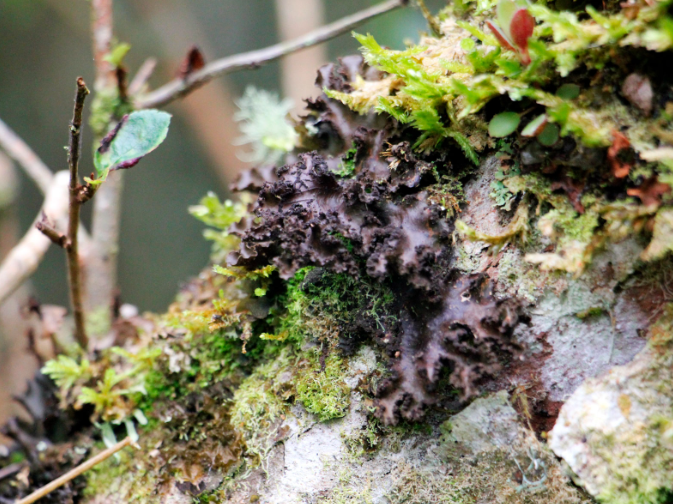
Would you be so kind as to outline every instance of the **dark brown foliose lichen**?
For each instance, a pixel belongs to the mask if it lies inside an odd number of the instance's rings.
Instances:
[[[276,265],[282,278],[288,279],[304,266],[319,266],[335,273],[364,274],[393,284],[399,322],[370,333],[369,338],[385,348],[391,362],[392,376],[378,388],[379,415],[388,423],[396,423],[400,418],[419,419],[425,408],[436,400],[436,387],[444,369],[449,371],[451,383],[465,398],[476,393],[476,381],[498,370],[502,355],[516,352],[511,333],[518,320],[518,309],[513,301],[496,301],[489,295],[487,283],[480,278],[461,278],[452,267],[452,237],[454,223],[428,193],[443,175],[460,173],[466,161],[461,152],[447,147],[421,156],[410,150],[416,134],[385,114],[358,115],[340,103],[323,96],[308,103],[309,114],[303,121],[306,130],[315,132],[303,142],[315,150],[296,154],[289,164],[272,170],[263,167],[243,174],[234,189],[259,191],[252,215],[232,227],[231,232],[241,238],[240,249],[229,256],[230,265],[258,268],[270,263]],[[370,71],[359,57],[350,57],[338,65],[322,67],[317,82],[319,86],[345,91],[358,73],[371,81],[381,76]]]

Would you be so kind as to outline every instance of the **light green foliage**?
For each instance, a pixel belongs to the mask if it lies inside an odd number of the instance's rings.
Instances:
[[[273,265],[268,265],[255,270],[249,271],[239,267],[223,267],[216,264],[213,268],[214,272],[232,278],[239,280],[247,280],[255,283],[254,294],[259,297],[266,295],[266,294],[271,282],[270,276],[277,268]]]
[[[298,398],[309,412],[317,416],[320,421],[324,421],[345,416],[350,402],[350,391],[343,380],[346,368],[342,359],[334,350],[324,360],[324,367],[321,362],[318,350],[307,353],[308,367],[295,378]]]
[[[251,86],[246,89],[244,94],[237,102],[239,110],[233,117],[239,124],[242,135],[238,140],[239,145],[249,144],[253,151],[241,157],[246,161],[257,164],[264,163],[272,164],[279,162],[286,153],[294,149],[298,139],[298,135],[288,119],[288,115],[292,107],[292,101],[288,99],[280,100],[277,94],[257,89]]]
[[[82,358],[79,363],[75,358],[64,355],[58,355],[56,358],[46,362],[42,369],[42,373],[53,379],[56,385],[60,387],[60,392],[62,397],[66,397],[77,381],[81,380],[85,381],[89,379],[90,375],[90,363],[88,359]]]
[[[474,148],[460,140],[467,138],[461,119],[478,112],[493,98],[506,94],[514,102],[529,98],[545,107],[550,121],[558,124],[559,130],[549,127],[543,139],[547,146],[553,144],[555,135],[574,135],[590,146],[608,146],[611,141],[610,132],[615,128],[614,117],[577,99],[580,90],[576,85],[561,82],[560,78],[582,65],[590,69],[601,69],[608,61],[611,49],[626,45],[641,46],[660,51],[671,47],[667,40],[673,21],[665,12],[671,0],[665,0],[639,9],[635,18],[631,20],[624,11],[607,16],[587,6],[588,17],[581,19],[575,13],[553,10],[539,3],[527,7],[538,23],[528,45],[532,62],[524,66],[513,52],[500,48],[495,37],[477,27],[483,20],[496,18],[493,2],[465,3],[447,8],[444,18],[457,10],[463,17],[472,9],[472,20],[457,22],[447,34],[447,44],[455,44],[459,39],[464,56],[447,61],[436,57],[443,41],[435,42],[429,47],[423,44],[400,52],[381,48],[372,36],[356,35],[368,62],[394,76],[396,84],[394,88],[379,96],[378,110],[386,112],[402,122],[411,123],[423,133],[416,148],[430,148],[439,139],[452,136],[449,132],[456,132],[462,136],[453,138],[460,143],[469,158],[474,160]],[[352,105],[353,98],[346,93],[328,92],[330,96]],[[562,84],[556,96],[540,88],[556,83]],[[372,96],[358,96],[359,105],[373,102]],[[512,133],[512,120],[504,132],[492,131],[502,135]],[[620,104],[606,102],[600,106],[606,109]],[[519,8],[515,3],[502,1],[512,9]],[[499,9],[500,17],[507,17],[503,7]],[[366,112],[369,108],[360,106],[357,111]]]
[[[147,392],[145,386],[148,375],[153,368],[157,357],[161,354],[161,349],[154,347],[142,347],[134,352],[118,347],[112,347],[103,353],[97,361],[91,362],[83,357],[79,363],[76,359],[63,355],[45,363],[42,372],[52,378],[60,388],[62,408],[70,405],[77,408],[84,404],[91,404],[95,407],[94,418],[106,421],[122,421],[131,417],[138,404]]]
[[[115,45],[111,50],[104,58],[104,60],[109,62],[116,67],[121,66],[125,57],[131,49],[131,45],[127,43],[123,42]]]
[[[111,141],[108,149],[103,152],[99,148],[94,155],[94,163],[96,170],[97,180],[88,182],[99,184],[105,180],[110,170],[114,168],[141,158],[157,148],[166,138],[171,119],[171,115],[165,112],[156,110],[143,110],[129,114]]]
[[[190,214],[207,225],[217,229],[206,229],[203,236],[208,240],[213,241],[213,259],[216,261],[222,260],[224,255],[237,247],[240,240],[236,237],[229,234],[228,230],[231,225],[241,220],[247,213],[247,200],[241,197],[241,202],[234,202],[227,200],[221,202],[214,192],[210,192],[202,198],[198,205],[189,207]]]
[[[514,201],[514,195],[503,182],[507,178],[519,175],[520,171],[517,164],[509,170],[506,175],[503,170],[498,170],[495,174],[495,180],[492,181],[490,186],[492,191],[489,195],[494,201],[496,205],[506,211],[510,211],[512,202]]]
[[[494,116],[489,123],[489,134],[493,137],[505,137],[515,132],[520,122],[520,115],[514,112],[502,112]]]
[[[391,74],[404,76],[406,80],[404,95],[385,97],[379,101],[379,110],[390,112],[401,122],[412,124],[423,133],[413,147],[425,150],[433,148],[444,138],[451,138],[459,145],[469,159],[476,164],[478,160],[476,153],[465,134],[451,125],[447,126],[439,116],[438,110],[444,110],[446,105],[444,98],[446,90],[439,82],[440,74],[426,69],[415,56],[426,48],[418,47],[403,51],[393,51],[382,48],[371,35],[354,35],[363,46],[365,58],[367,62]],[[394,112],[400,101],[408,98],[414,104],[413,108],[399,113]],[[327,95],[349,104],[349,94],[325,90]],[[453,115],[448,111],[449,118]]]

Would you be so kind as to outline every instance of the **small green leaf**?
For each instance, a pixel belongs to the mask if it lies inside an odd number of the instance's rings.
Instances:
[[[131,48],[131,45],[127,43],[120,43],[115,46],[108,55],[104,56],[104,60],[110,63],[117,67],[121,66],[124,58]]]
[[[559,97],[565,100],[570,100],[574,99],[578,97],[580,93],[580,87],[575,84],[564,84],[558,88],[556,94]]]
[[[491,120],[488,128],[490,137],[506,137],[516,130],[520,122],[520,115],[514,112],[504,112],[494,116]]]
[[[558,141],[559,137],[559,129],[557,125],[552,123],[547,123],[546,125],[537,138],[541,145],[549,147],[553,145]]]
[[[541,114],[527,124],[525,128],[522,130],[521,135],[525,137],[533,137],[537,136],[541,134],[547,122],[547,118],[546,114]]]
[[[168,113],[156,110],[145,110],[132,113],[124,118],[121,125],[104,139],[100,147],[96,152],[94,159],[98,179],[104,181],[110,170],[117,168],[128,168],[132,166],[143,157],[155,149],[163,142],[167,135],[171,117]]]

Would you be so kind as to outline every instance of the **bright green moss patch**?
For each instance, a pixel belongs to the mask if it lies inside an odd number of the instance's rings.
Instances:
[[[321,358],[316,351],[311,351],[306,357],[309,363],[295,379],[298,398],[309,412],[316,415],[321,422],[344,416],[347,411],[350,401],[350,390],[343,381],[346,370],[343,360],[333,351],[329,356]]]

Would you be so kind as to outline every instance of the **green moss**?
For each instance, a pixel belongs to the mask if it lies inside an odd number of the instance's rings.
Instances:
[[[321,361],[318,351],[311,351],[307,355],[308,364],[303,371],[296,376],[297,399],[302,402],[307,411],[317,416],[320,421],[324,421],[345,416],[350,403],[350,390],[343,380],[347,371],[343,359],[333,352]]]
[[[363,488],[361,485],[355,486],[354,481],[354,472],[352,468],[348,467],[342,467],[338,472],[336,485],[330,490],[328,497],[319,497],[316,504],[373,504],[374,500],[372,493],[372,488],[376,483],[370,479]]]
[[[87,474],[87,485],[84,491],[84,496],[93,499],[101,495],[115,495],[123,498],[123,502],[138,502],[142,503],[151,502],[155,499],[158,486],[156,475],[146,461],[144,457],[140,457],[130,449],[126,449],[119,453],[117,458],[110,458],[92,468]]]
[[[276,333],[286,335],[288,341],[300,348],[305,341],[320,341],[332,347],[336,346],[339,337],[348,337],[348,334],[340,334],[340,328],[359,316],[371,316],[381,327],[390,315],[389,310],[394,297],[386,285],[378,282],[365,275],[357,276],[346,274],[336,274],[308,267],[299,270],[287,284],[287,293],[279,299],[279,304],[285,308],[285,313],[278,316]]]
[[[343,155],[341,161],[339,170],[335,171],[335,174],[341,177],[351,177],[354,175],[356,167],[356,162],[357,148],[351,148]]]
[[[291,404],[290,400],[295,393],[294,384],[294,377],[296,358],[293,351],[290,347],[285,347],[275,359],[258,366],[251,375],[244,379],[234,393],[231,409],[231,422],[233,426],[241,435],[246,448],[246,452],[251,459],[250,463],[254,465],[264,463],[269,452],[275,443],[279,421]]]

